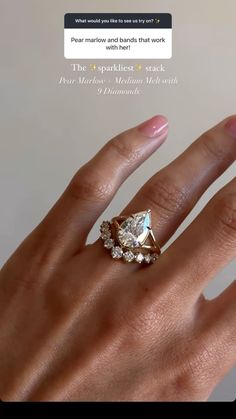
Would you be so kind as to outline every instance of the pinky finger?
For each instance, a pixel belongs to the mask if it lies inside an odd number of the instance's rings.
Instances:
[[[218,359],[216,371],[219,380],[233,368],[236,363],[236,307],[235,303],[236,299],[236,279],[224,292],[214,299],[206,302],[206,317],[204,320],[208,333],[212,340]]]

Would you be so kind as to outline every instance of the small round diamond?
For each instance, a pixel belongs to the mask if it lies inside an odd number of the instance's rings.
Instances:
[[[124,253],[123,256],[124,260],[127,262],[131,262],[133,261],[135,256],[134,255],[132,251],[128,251]]]
[[[145,263],[149,263],[148,264],[151,262],[151,255],[150,254],[146,254],[144,257],[144,258]]]
[[[155,262],[158,258],[158,254],[157,253],[153,253],[151,256],[151,262]]]
[[[112,248],[111,253],[111,254],[114,259],[118,259],[122,258],[123,254],[123,250],[118,246],[116,246]]]
[[[104,247],[108,249],[109,249],[113,248],[114,244],[114,240],[109,238],[110,239],[106,239],[104,243]]]
[[[100,227],[100,231],[103,232],[109,231],[110,229],[110,222],[106,221],[103,221]]]
[[[108,229],[108,231],[105,231],[101,233],[101,236],[102,240],[105,240],[110,238],[111,237],[111,233]]]
[[[135,258],[136,262],[141,263],[142,263],[144,259],[144,255],[141,253],[137,253],[139,254],[136,254]]]

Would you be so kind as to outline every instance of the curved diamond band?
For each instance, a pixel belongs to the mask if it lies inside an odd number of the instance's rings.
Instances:
[[[110,250],[112,258],[118,260],[122,260],[129,263],[131,262],[144,263],[152,263],[156,261],[161,253],[161,249],[156,240],[151,227],[151,210],[147,210],[128,216],[123,216],[115,217],[110,221],[103,221],[100,227],[101,236],[100,236],[106,249]]]

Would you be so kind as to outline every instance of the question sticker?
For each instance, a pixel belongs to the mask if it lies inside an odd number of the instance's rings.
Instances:
[[[172,57],[172,16],[168,13],[151,13],[143,14],[139,13],[115,14],[117,13],[93,14],[69,13],[64,16],[64,56],[68,59],[168,59]]]

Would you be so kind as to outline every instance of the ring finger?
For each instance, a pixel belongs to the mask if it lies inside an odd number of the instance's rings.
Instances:
[[[161,247],[171,237],[205,191],[234,161],[236,156],[236,118],[231,116],[205,133],[197,140],[181,155],[171,163],[152,177],[141,189],[121,214],[131,214],[149,208],[152,210],[152,228],[157,235],[157,239]]]

